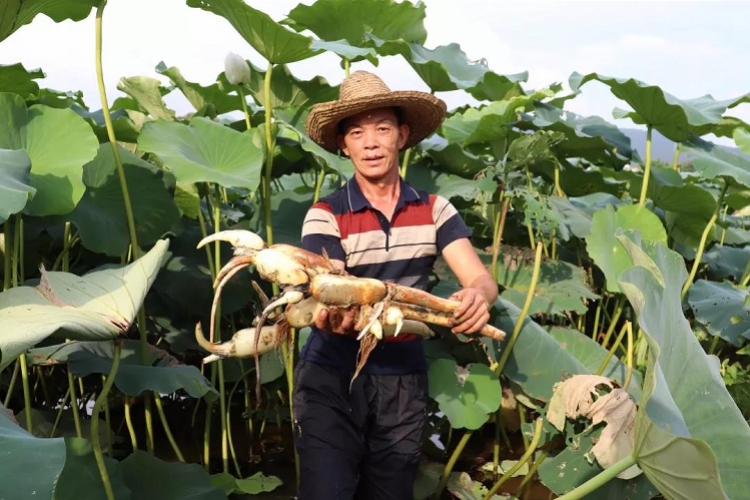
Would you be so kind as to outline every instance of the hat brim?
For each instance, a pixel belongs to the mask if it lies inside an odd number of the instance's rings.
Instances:
[[[393,91],[385,94],[344,101],[335,101],[317,104],[312,107],[306,122],[306,128],[308,136],[326,150],[334,153],[339,149],[337,141],[338,123],[343,119],[367,110],[385,107],[401,107],[403,124],[408,125],[410,133],[404,149],[414,146],[433,133],[441,124],[447,111],[445,102],[429,93],[414,91]]]

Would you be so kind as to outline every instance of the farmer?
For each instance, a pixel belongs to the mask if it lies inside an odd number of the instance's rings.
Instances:
[[[450,298],[460,302],[452,332],[475,333],[489,321],[489,305],[497,299],[498,289],[468,240],[471,233],[454,207],[444,198],[416,189],[399,177],[399,151],[414,146],[434,132],[444,119],[446,103],[430,94],[416,91],[392,91],[374,74],[358,70],[341,83],[339,100],[313,106],[306,123],[309,137],[330,152],[341,152],[353,162],[355,175],[342,187],[313,205],[308,211],[302,229],[302,247],[320,254],[324,249],[335,264],[354,276],[369,277],[425,289],[437,255],[441,254],[463,287]],[[406,333],[380,341],[349,390],[359,346],[353,327],[353,311],[332,314],[324,311],[318,317],[296,367],[294,400],[295,440],[300,462],[300,500],[323,499],[412,499],[412,488],[417,473],[426,426],[428,393],[427,365],[421,339]]]

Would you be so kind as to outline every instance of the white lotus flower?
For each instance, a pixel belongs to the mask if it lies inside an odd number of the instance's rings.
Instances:
[[[245,59],[238,55],[230,52],[225,59],[225,74],[229,82],[234,85],[240,85],[250,83],[250,78],[251,76],[249,64],[245,60]]]

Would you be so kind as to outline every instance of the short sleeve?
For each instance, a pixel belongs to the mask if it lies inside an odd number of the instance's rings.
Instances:
[[[302,247],[306,250],[313,252],[317,254],[322,254],[324,249],[330,259],[345,261],[346,256],[342,246],[338,224],[329,204],[325,202],[318,202],[311,207],[308,211],[303,222],[302,231]]]
[[[442,252],[444,248],[454,241],[463,238],[469,238],[472,233],[465,223],[456,209],[446,198],[439,195],[431,195],[430,200],[432,207],[432,215],[436,228],[436,243],[438,252]]]

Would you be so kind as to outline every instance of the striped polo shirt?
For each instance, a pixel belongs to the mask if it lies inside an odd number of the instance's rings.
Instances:
[[[446,198],[416,189],[404,180],[400,180],[400,195],[393,215],[390,221],[366,199],[353,176],[345,185],[313,205],[307,212],[302,229],[302,247],[310,251],[321,254],[324,248],[330,258],[345,262],[345,271],[354,276],[374,278],[427,290],[430,275],[438,254],[450,243],[460,238],[469,237],[471,233],[455,208]],[[426,371],[427,365],[420,337],[401,333],[397,338],[389,337],[379,343],[370,356],[362,371],[377,374],[402,374]],[[302,359],[325,365],[334,366],[350,371],[354,370],[359,343],[356,338],[319,331],[314,327],[301,355]]]

